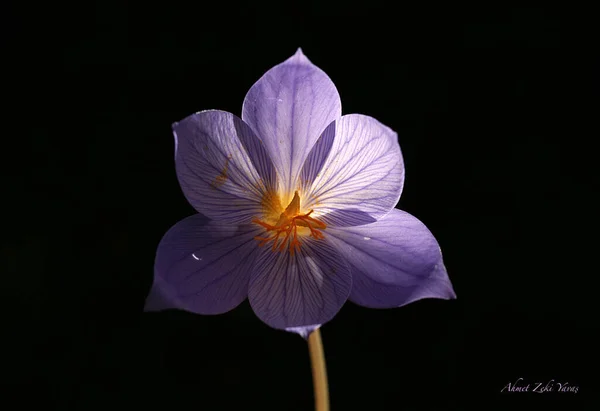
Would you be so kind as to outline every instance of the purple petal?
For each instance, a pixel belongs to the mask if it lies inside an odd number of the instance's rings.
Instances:
[[[276,182],[276,173],[265,149],[249,127],[242,120],[230,113],[214,110],[196,113],[173,125],[173,129],[176,141],[176,169],[178,178],[183,191],[190,204],[198,211],[211,218],[227,224],[249,224],[252,218],[258,216],[263,212],[261,202],[266,192],[274,190]]]
[[[200,314],[217,314],[229,311],[237,306],[247,297],[248,285],[251,268],[258,254],[257,244],[254,238],[260,231],[253,226],[230,226],[219,224],[200,214],[197,214],[186,218],[174,225],[164,236],[158,246],[155,263],[155,274],[154,283],[146,302],[146,311],[154,311],[172,308],[177,308]]]
[[[336,122],[335,137],[329,154],[314,182],[306,194],[307,199],[305,209],[314,209],[316,215],[330,214],[338,210],[354,210],[347,221],[338,215],[337,221],[325,221],[332,226],[349,226],[355,223],[356,212],[361,212],[376,220],[387,214],[398,203],[404,182],[404,165],[396,133],[373,118],[363,115],[354,114],[344,116]]]
[[[299,48],[295,55],[266,72],[249,90],[243,103],[242,118],[263,142],[280,175],[282,185],[280,189],[285,192],[292,192],[296,189],[297,181],[302,165],[315,142],[330,123],[341,116],[341,102],[335,85],[325,73],[309,61]]]
[[[355,209],[342,209],[340,210],[335,210],[319,217],[319,219],[328,226],[335,227],[348,227],[369,224],[378,221],[370,215],[362,211]]]
[[[300,175],[300,182],[303,190],[309,190],[310,188],[322,169],[332,148],[335,137],[336,129],[336,121],[330,123],[315,143],[305,161],[302,167]]]
[[[315,327],[332,319],[346,301],[351,289],[352,279],[347,265],[336,250],[324,239],[315,240],[309,237],[301,238],[300,251],[295,252],[293,256],[287,251],[274,253],[268,245],[262,248],[251,277],[249,292],[249,301],[256,315],[263,321],[272,327],[297,332],[297,327],[311,326],[306,331],[306,336]]]
[[[398,307],[423,298],[452,299],[456,297],[444,266],[440,248],[435,238],[423,223],[411,215],[401,210],[393,209],[390,213],[375,223],[355,227],[327,229],[328,238],[350,265],[353,279],[353,284],[350,300],[360,305],[373,308],[385,308]]]

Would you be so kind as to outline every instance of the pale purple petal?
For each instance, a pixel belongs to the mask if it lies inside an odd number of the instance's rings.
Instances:
[[[307,200],[303,207],[307,209],[314,209],[316,217],[332,213],[337,210],[352,210],[364,213],[376,220],[387,214],[398,203],[404,182],[404,165],[396,133],[373,118],[363,115],[354,114],[344,116],[336,121],[335,138],[327,159],[306,195]],[[349,226],[354,222],[348,221],[328,222],[333,226]]]
[[[196,113],[173,125],[173,130],[176,141],[176,169],[178,178],[183,191],[190,204],[199,212],[222,223],[231,224],[249,224],[253,218],[262,214],[261,202],[266,192],[275,189],[276,173],[265,149],[249,127],[241,119],[230,113],[214,110]]]
[[[377,220],[369,214],[357,209],[338,209],[319,216],[319,220],[331,227],[349,227],[373,223]]]
[[[300,170],[314,143],[329,124],[341,116],[341,102],[335,85],[325,73],[309,61],[299,49],[295,55],[266,72],[249,90],[243,103],[242,118],[263,142],[279,174],[281,185],[280,189],[286,192],[293,192],[296,188]]]
[[[335,249],[325,239],[301,238],[300,251],[295,252],[293,256],[287,251],[272,251],[268,245],[263,247],[254,267],[250,282],[249,301],[255,313],[262,321],[275,328],[298,332],[297,327],[317,326],[331,320],[346,301],[350,292],[352,281],[348,266]]]
[[[223,225],[197,213],[180,221],[167,231],[158,246],[155,263],[155,276],[152,288],[146,302],[146,311],[153,311],[176,308],[200,314],[217,314],[229,311],[241,303],[247,296],[251,268],[258,254],[257,244],[254,238],[260,231],[253,225],[239,226]]]
[[[353,279],[353,284],[350,300],[360,305],[373,308],[385,308],[398,307],[423,298],[451,299],[456,297],[444,266],[440,248],[435,238],[423,223],[411,215],[401,210],[393,209],[389,214],[374,223],[361,226],[341,228],[330,228],[326,229],[327,237],[350,266]]]
[[[308,191],[321,171],[326,161],[334,142],[336,130],[336,122],[334,121],[325,129],[312,148],[303,165],[300,174],[300,186],[303,191]]]
[[[429,277],[428,281],[419,287],[409,287],[398,285],[393,285],[380,283],[368,276],[360,274],[353,276],[353,289],[349,299],[356,304],[370,308],[390,308],[399,307],[424,298],[452,299],[456,298],[443,263],[436,267]]]

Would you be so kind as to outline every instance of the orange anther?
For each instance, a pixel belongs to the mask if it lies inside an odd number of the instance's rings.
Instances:
[[[292,200],[288,206],[281,214],[278,222],[274,225],[269,224],[255,218],[252,222],[261,226],[266,230],[266,235],[254,237],[259,241],[259,246],[263,246],[273,240],[272,251],[278,251],[283,252],[287,246],[289,252],[293,256],[295,252],[300,250],[301,243],[298,236],[298,226],[306,227],[310,230],[310,235],[316,239],[324,239],[324,234],[318,230],[326,229],[326,224],[310,216],[313,212],[312,208],[305,214],[299,214],[300,206],[300,200],[297,190]],[[285,236],[279,241],[281,235]]]

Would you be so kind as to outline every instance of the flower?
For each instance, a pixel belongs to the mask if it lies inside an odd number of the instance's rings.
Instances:
[[[341,101],[334,83],[298,49],[295,55],[271,69],[252,86],[244,100],[241,119],[233,114],[216,110],[198,112],[174,124],[176,172],[185,197],[198,213],[175,224],[161,240],[156,254],[154,283],[146,303],[146,311],[177,308],[201,314],[219,314],[231,310],[247,298],[255,314],[269,326],[304,334],[332,319],[348,299],[362,306],[377,308],[398,307],[423,298],[456,298],[437,241],[424,224],[410,214],[394,208],[399,200],[404,181],[404,164],[396,133],[373,118],[357,114],[341,115]]]

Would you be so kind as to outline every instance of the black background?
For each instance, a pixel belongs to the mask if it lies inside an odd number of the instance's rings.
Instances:
[[[8,303],[3,328],[2,384],[16,397],[15,410],[33,401],[45,409],[84,410],[113,408],[187,410],[310,410],[313,406],[310,366],[305,341],[298,336],[269,328],[255,317],[247,302],[224,316],[204,317],[182,312],[142,313],[151,278],[156,244],[171,225],[194,212],[181,193],[174,173],[171,123],[202,109],[223,109],[239,115],[245,92],[265,71],[292,55],[298,47],[331,77],[341,94],[343,113],[369,114],[398,132],[406,167],[406,184],[399,206],[425,222],[440,242],[458,300],[423,300],[397,310],[371,310],[347,303],[335,319],[322,328],[329,374],[332,410],[597,409],[599,404],[597,287],[598,270],[598,183],[592,141],[598,137],[599,69],[593,15],[589,10],[515,7],[391,6],[372,0],[363,5],[299,2],[155,4],[7,5],[2,18],[4,96],[9,103],[4,139],[11,147],[3,152],[2,300]],[[520,377],[531,383],[554,381],[579,386],[579,393],[507,393],[500,390]]]

